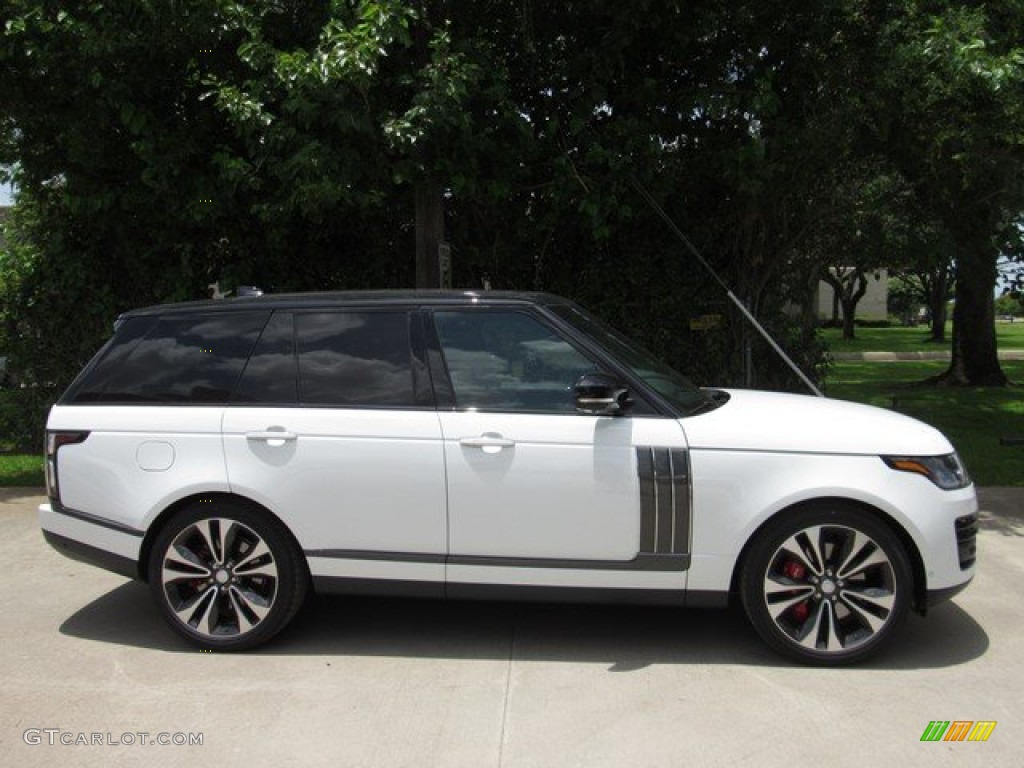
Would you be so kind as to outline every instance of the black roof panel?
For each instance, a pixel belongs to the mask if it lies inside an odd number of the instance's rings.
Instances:
[[[418,290],[373,290],[369,291],[351,291],[268,294],[257,296],[156,305],[127,311],[122,317],[201,312],[240,311],[255,309],[301,309],[325,307],[403,305],[423,306],[539,304],[543,305],[569,303],[556,295],[534,292],[492,291]]]

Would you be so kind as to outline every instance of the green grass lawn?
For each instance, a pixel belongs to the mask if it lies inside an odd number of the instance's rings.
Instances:
[[[1000,446],[999,438],[1003,436],[1024,437],[1024,387],[1019,385],[1005,388],[980,388],[940,387],[920,384],[923,379],[946,370],[946,362],[882,362],[841,361],[835,363],[826,383],[826,394],[830,397],[850,400],[893,409],[919,419],[940,429],[953,442],[978,485],[1003,485],[1024,486],[1024,448]],[[1003,369],[1013,381],[1024,382],[1024,362],[1003,362]]]
[[[856,340],[844,341],[841,337],[841,328],[823,328],[823,335],[833,353],[878,351],[911,352],[923,351],[948,352],[950,348],[949,341],[942,344],[928,342],[928,329],[924,326],[907,328],[894,326],[887,328],[856,328]],[[997,323],[997,341],[999,349],[1024,349],[1024,321],[1013,323]],[[952,330],[951,325],[947,325],[947,339],[951,339]]]
[[[27,454],[0,454],[0,486],[40,486],[44,485],[43,464],[43,459],[41,455]]]
[[[17,452],[17,446],[12,443],[5,429],[0,429],[0,486],[40,486],[44,485],[43,460],[41,454],[23,453]],[[17,408],[14,391],[9,389],[0,389],[0,417],[7,416],[7,409]],[[6,419],[0,418],[0,425],[6,424]],[[42,440],[40,435],[40,446]]]

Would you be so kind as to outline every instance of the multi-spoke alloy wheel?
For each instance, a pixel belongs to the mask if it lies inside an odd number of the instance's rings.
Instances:
[[[742,576],[744,606],[754,626],[769,644],[788,655],[814,663],[850,663],[873,653],[906,614],[912,589],[909,563],[901,544],[891,531],[866,513],[844,504],[833,508],[814,506],[789,515],[769,527],[752,549]]]
[[[154,545],[149,572],[150,584],[165,615],[173,626],[186,637],[205,647],[224,650],[248,648],[266,641],[284,626],[296,612],[305,594],[305,580],[291,541],[269,517],[228,502],[197,504],[174,517],[158,537]]]

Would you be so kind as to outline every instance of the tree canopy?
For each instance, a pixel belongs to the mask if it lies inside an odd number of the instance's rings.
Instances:
[[[999,382],[991,311],[996,258],[1017,255],[1024,190],[1024,1],[1000,3],[844,0],[819,3],[641,0],[538,3],[534,0],[63,0],[1,0],[0,5],[0,163],[18,183],[20,208],[3,272],[6,339],[26,378],[59,386],[97,343],[118,311],[141,304],[206,295],[207,285],[257,284],[272,290],[409,286],[415,283],[416,199],[434,198],[452,247],[455,287],[533,288],[560,292],[589,304],[701,379],[740,382],[748,347],[756,384],[787,387],[789,378],[747,330],[633,188],[638,181],[664,206],[751,309],[814,367],[824,363],[810,323],[811,295],[826,265],[874,267],[928,263],[939,242],[958,267],[953,379]],[[45,346],[56,335],[64,352]],[[692,319],[719,316],[709,327]]]

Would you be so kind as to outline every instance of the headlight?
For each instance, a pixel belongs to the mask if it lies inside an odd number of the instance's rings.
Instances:
[[[914,456],[883,456],[882,460],[892,469],[921,475],[927,478],[940,488],[946,490],[953,490],[968,487],[971,483],[970,477],[956,453],[943,456],[932,456],[928,457]]]

